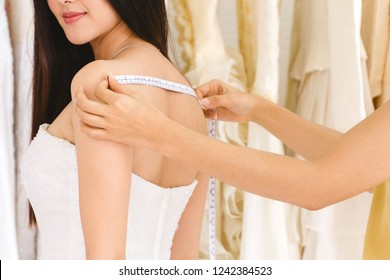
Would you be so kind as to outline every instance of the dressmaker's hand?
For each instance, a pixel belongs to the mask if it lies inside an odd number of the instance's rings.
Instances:
[[[196,88],[195,91],[203,106],[210,110],[205,110],[204,113],[207,118],[216,118],[223,121],[244,122],[251,120],[251,114],[257,102],[262,101],[257,97],[243,92],[219,80],[213,80]],[[216,108],[216,112],[211,110]]]
[[[82,131],[92,138],[119,142],[124,144],[155,148],[159,143],[159,132],[164,129],[164,122],[170,122],[165,115],[164,115],[147,100],[143,97],[142,93],[135,92],[128,87],[121,85],[111,76],[106,81],[101,82],[95,91],[95,95],[101,102],[89,99],[80,88],[76,94],[77,105],[76,110],[80,118]]]

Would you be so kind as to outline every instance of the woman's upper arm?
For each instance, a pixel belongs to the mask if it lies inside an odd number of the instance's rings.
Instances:
[[[83,133],[80,128],[78,115],[73,110],[72,115],[72,121],[74,132],[77,155],[79,186],[79,192],[80,212],[85,243],[87,258],[98,259],[110,259],[125,258],[128,205],[129,201],[131,179],[132,163],[132,148],[122,144],[106,141],[92,139]],[[87,94],[92,98],[94,88],[99,81],[100,77],[93,79],[93,66],[85,71],[81,71],[75,77],[72,84],[72,96],[78,87],[82,86]]]

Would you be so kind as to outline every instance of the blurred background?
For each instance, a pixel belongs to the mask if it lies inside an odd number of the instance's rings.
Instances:
[[[261,95],[290,109],[303,117],[341,131],[346,131],[373,111],[390,98],[389,12],[390,0],[166,0],[171,32],[171,57],[194,87],[215,78],[220,79],[251,94]],[[219,181],[217,193],[217,246],[216,251],[218,259],[361,259],[365,231],[372,194],[364,193],[340,203],[317,211],[309,211],[298,207],[245,193]],[[19,176],[18,166],[30,141],[32,54],[33,40],[32,1],[20,0],[0,0],[0,231],[0,259],[35,259],[38,232],[28,227],[27,202]],[[221,141],[271,152],[299,157],[290,151],[274,137],[257,125],[251,124],[235,124],[219,122],[218,137]],[[208,215],[206,210],[200,252],[201,259],[208,259]]]

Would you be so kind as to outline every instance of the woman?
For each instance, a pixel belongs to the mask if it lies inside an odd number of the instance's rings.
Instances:
[[[168,59],[167,42],[167,20],[164,0],[71,0],[35,0],[35,55],[33,95],[33,140],[25,156],[22,168],[24,185],[35,215],[40,237],[38,255],[42,259],[139,259],[198,258],[198,245],[208,178],[190,166],[167,158],[151,150],[107,141],[93,140],[81,132],[72,97],[78,88],[82,88],[91,98],[97,84],[105,79],[105,72],[113,73],[118,81],[133,89],[148,91],[147,99],[169,118],[200,133],[206,133],[204,118],[195,95],[184,78]]]
[[[81,90],[77,93],[78,113],[82,121],[82,130],[91,137],[152,148],[175,160],[181,160],[228,183],[251,193],[295,204],[314,211],[365,191],[371,191],[376,185],[370,216],[367,227],[363,258],[368,259],[390,259],[390,191],[389,184],[383,182],[390,178],[390,102],[388,102],[366,119],[345,134],[314,124],[277,105],[262,98],[244,93],[220,81],[213,81],[199,87],[196,91],[206,109],[216,109],[216,114],[212,111],[206,111],[206,116],[213,118],[217,116],[219,120],[241,122],[253,121],[261,125],[306,159],[306,161],[235,146],[209,139],[172,122],[164,116],[140,94],[124,88],[116,83],[112,83],[113,92],[101,86],[97,88],[95,95],[104,103],[88,100]],[[159,134],[153,127],[163,127],[165,134]],[[168,142],[171,137],[176,139],[174,144]],[[144,125],[154,124],[145,129]]]

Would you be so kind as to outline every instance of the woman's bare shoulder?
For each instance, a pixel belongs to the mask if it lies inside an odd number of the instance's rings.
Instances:
[[[71,88],[72,97],[73,97],[78,88],[82,87],[84,91],[89,97],[93,98],[93,93],[97,85],[106,78],[107,74],[110,73],[114,66],[112,62],[103,60],[96,60],[86,65],[77,72],[72,81]]]
[[[187,81],[177,68],[167,59],[162,54],[143,48],[135,48],[133,49],[129,49],[126,54],[119,59],[109,60],[96,60],[86,65],[76,73],[73,79],[71,88],[72,94],[81,86],[85,90],[87,95],[93,97],[94,90],[98,83],[104,80],[108,74],[117,75],[141,75],[154,77],[172,81],[188,85]]]

